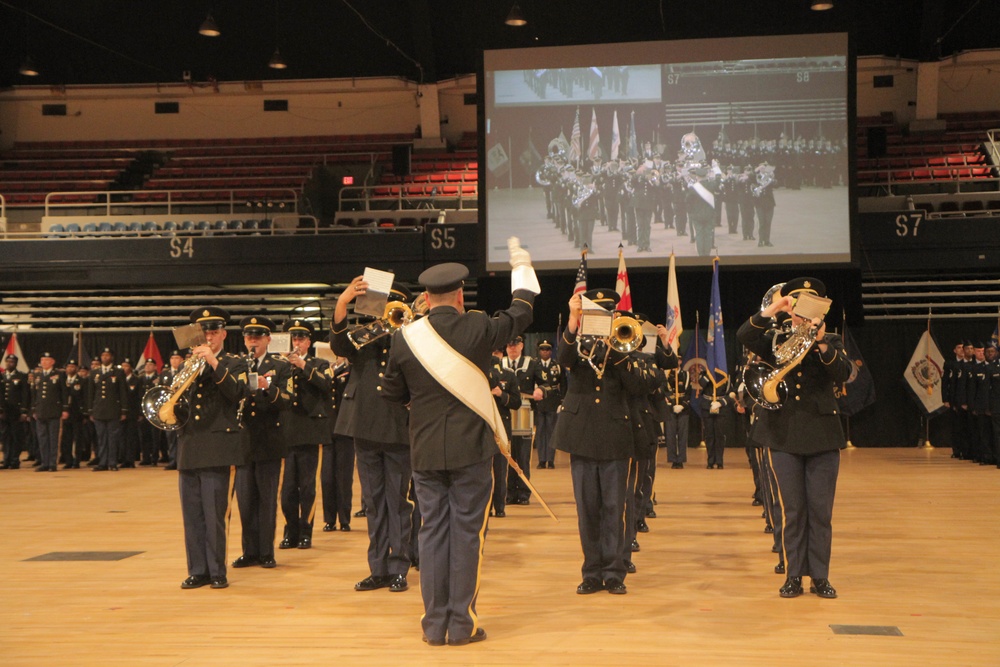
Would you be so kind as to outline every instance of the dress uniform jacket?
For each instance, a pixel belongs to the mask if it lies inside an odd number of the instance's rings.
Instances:
[[[83,417],[83,413],[87,391],[86,389],[87,383],[81,376],[77,375],[70,377],[68,375],[63,377],[66,396],[66,408],[69,413],[70,420],[78,421]]]
[[[102,366],[92,372],[90,376],[92,387],[91,395],[90,416],[97,420],[117,420],[122,416],[128,414],[129,392],[124,372],[119,367],[111,366],[107,371]]]
[[[658,371],[649,355],[643,355],[639,353],[633,353],[630,357],[629,363],[633,366],[634,371],[640,374],[645,388],[645,393],[632,394],[627,397],[630,409],[630,421],[633,435],[634,449],[633,457],[646,459],[655,456],[657,445],[658,429],[656,425],[657,420],[653,412],[650,400],[652,394],[657,390],[658,382],[656,375]]]
[[[535,402],[536,409],[541,412],[557,412],[563,400],[565,374],[557,360],[553,359],[546,361],[538,359],[535,363],[534,385],[542,389],[543,399]]]
[[[31,412],[37,420],[45,420],[60,419],[62,411],[68,411],[66,388],[63,375],[53,370],[46,377],[42,371],[36,375],[31,390]]]
[[[987,362],[973,362],[969,365],[968,404],[968,410],[978,415],[985,415],[990,409],[990,391],[989,366]]]
[[[143,394],[144,396],[142,380],[135,373],[125,376],[125,384],[128,390],[126,405],[127,410],[126,413],[129,420],[136,421],[142,414],[141,409]]]
[[[496,453],[497,447],[493,432],[485,421],[444,388],[426,371],[400,335],[394,343],[382,394],[385,399],[411,406],[409,430],[412,468],[416,471],[457,469],[489,459]],[[516,290],[510,308],[491,318],[483,312],[461,313],[451,306],[441,306],[431,309],[427,316],[435,331],[452,347],[479,367],[485,375],[489,373],[493,351],[523,331],[532,321],[533,292]]]
[[[7,421],[16,421],[20,416],[28,414],[30,403],[30,390],[27,375],[19,371],[15,370],[11,372],[4,371],[0,374],[3,384],[3,403],[0,407],[0,411]]]
[[[384,378],[391,348],[397,336],[385,336],[357,349],[347,336],[349,328],[346,321],[339,323],[340,331],[336,330],[337,324],[331,329],[330,346],[337,355],[347,358],[351,363],[351,372],[341,400],[334,433],[372,442],[409,445],[409,435],[407,431],[407,409],[400,403],[382,401]]]
[[[834,392],[834,385],[843,383],[849,378],[852,364],[845,352],[841,337],[827,333],[823,340],[829,347],[825,354],[820,353],[818,344],[813,346],[799,365],[786,376],[788,395],[780,409],[755,422],[753,439],[779,451],[803,455],[844,448],[847,444],[840,423],[838,404]],[[742,345],[768,363],[775,365],[771,342],[770,320],[756,313],[738,329],[737,336]]]
[[[332,390],[333,382],[331,369],[328,361],[314,357],[304,358],[305,366],[301,369],[291,363],[291,404],[285,416],[287,446],[327,444],[331,442],[331,421],[333,414]]]
[[[501,390],[501,395],[494,398],[500,413],[508,438],[510,438],[512,429],[512,422],[511,411],[519,409],[522,404],[522,400],[519,389],[516,375],[509,369],[504,369],[498,362],[490,368],[488,377],[491,390],[499,386]]]
[[[241,465],[247,461],[248,434],[242,427],[238,416],[242,399],[246,398],[247,365],[244,359],[228,353],[218,355],[218,366],[214,371],[207,364],[185,393],[192,409],[189,419],[179,431],[177,465],[180,470],[237,465]]]
[[[261,358],[257,373],[270,378],[270,386],[265,390],[250,388],[243,414],[244,422],[250,435],[250,447],[247,457],[247,462],[276,460],[284,457],[286,446],[286,434],[282,427],[284,413],[291,404],[291,364],[276,354],[264,354]]]
[[[567,391],[557,423],[554,437],[556,449],[597,460],[629,459],[633,454],[633,445],[627,394],[644,394],[648,389],[641,372],[628,364],[628,358],[611,351],[602,378],[598,379],[591,365],[579,356],[576,346],[576,335],[566,332],[558,351],[558,360],[570,373]]]

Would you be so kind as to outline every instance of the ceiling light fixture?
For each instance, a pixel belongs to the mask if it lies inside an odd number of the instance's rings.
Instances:
[[[831,9],[835,6],[832,0],[812,0],[811,5],[811,9],[814,11],[826,11]]]
[[[210,12],[198,30],[199,34],[208,37],[218,37],[221,33]]]
[[[39,76],[39,72],[32,59],[30,56],[26,56],[19,69],[19,73],[24,76],[32,77]]]
[[[522,27],[528,24],[518,4],[515,2],[510,11],[505,21],[505,25],[516,27]]]
[[[275,51],[270,60],[268,66],[273,69],[282,70],[287,68],[287,63],[281,55],[278,48],[276,47]]]

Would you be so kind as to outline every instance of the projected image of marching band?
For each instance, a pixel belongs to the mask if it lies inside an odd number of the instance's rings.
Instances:
[[[499,106],[515,104],[539,104],[612,103],[625,101],[637,103],[659,102],[661,98],[661,69],[659,65],[622,66],[570,68],[547,68],[527,70],[501,71],[495,73],[495,104]]]
[[[545,107],[532,103],[500,107],[487,103],[487,153],[486,158],[488,263],[503,262],[506,237],[518,235],[542,268],[572,266],[586,245],[591,262],[614,264],[620,244],[632,264],[658,264],[673,251],[681,263],[701,263],[717,255],[741,264],[848,261],[850,255],[845,58],[844,57],[699,63],[659,66],[661,98],[645,104],[599,102],[566,106],[564,99]],[[501,77],[495,77],[496,99],[502,98]],[[530,71],[524,70],[517,87],[522,88]],[[629,95],[643,95],[630,84]]]

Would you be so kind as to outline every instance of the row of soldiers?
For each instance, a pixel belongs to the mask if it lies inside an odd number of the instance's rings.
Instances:
[[[630,74],[630,68],[626,66],[609,66],[604,67],[570,68],[559,68],[524,70],[523,74],[525,83],[538,98],[544,100],[556,91],[558,97],[572,99],[579,88],[585,91],[585,97],[600,100],[606,92],[627,97]]]
[[[1000,360],[996,342],[991,340],[988,345],[978,341],[962,340],[954,346],[952,358],[945,360],[942,381],[942,399],[948,410],[948,417],[951,421],[952,454],[954,458],[976,462],[982,465],[1000,465]]]
[[[711,155],[722,164],[742,167],[767,163],[775,166],[775,177],[785,188],[796,190],[806,187],[828,188],[847,185],[847,149],[846,138],[836,142],[821,136],[808,140],[801,136],[788,140],[783,133],[776,139],[763,139],[753,138],[730,141],[723,135],[713,142]]]
[[[593,233],[597,223],[611,232],[621,231],[621,244],[637,247],[638,252],[651,252],[651,227],[658,223],[697,244],[699,254],[708,254],[714,245],[714,228],[723,228],[723,210],[728,234],[735,235],[742,229],[743,241],[757,240],[760,247],[771,246],[771,226],[775,204],[773,189],[777,185],[776,167],[766,161],[751,164],[733,154],[724,169],[706,161],[703,151],[694,161],[682,150],[676,161],[665,160],[647,141],[641,158],[605,162],[588,160],[585,168],[576,168],[556,140],[550,146],[550,153],[536,176],[545,193],[546,215],[576,248],[594,248]]]

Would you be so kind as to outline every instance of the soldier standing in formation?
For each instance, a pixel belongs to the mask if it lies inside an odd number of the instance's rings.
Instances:
[[[346,358],[337,356],[330,368],[331,390],[330,446],[324,448],[321,475],[324,517],[324,532],[336,531],[338,518],[341,531],[350,531],[354,471],[355,465],[355,451],[353,438],[335,432],[342,398],[350,375],[350,365]]]
[[[535,443],[538,454],[538,468],[555,468],[554,462],[555,452],[553,438],[558,410],[561,404],[564,391],[564,375],[561,367],[552,357],[552,344],[546,339],[538,344],[538,360],[536,361],[534,382],[535,388],[533,393],[535,412]]]
[[[54,370],[55,360],[49,352],[43,352],[40,359],[41,370],[35,377],[31,387],[31,410],[39,446],[39,457],[40,465],[36,468],[36,472],[56,472],[59,444],[60,422],[68,418],[68,410],[66,388],[60,373]]]
[[[92,373],[91,402],[89,409],[89,415],[95,426],[97,437],[97,464],[94,468],[95,471],[117,470],[122,448],[123,424],[128,416],[129,389],[126,384],[125,375],[120,367],[113,366],[114,354],[110,348],[105,348],[101,351],[99,368]]]
[[[86,399],[86,381],[79,373],[79,367],[75,359],[69,359],[65,367],[65,376],[64,380],[66,396],[67,416],[63,423],[62,435],[60,445],[61,458],[65,462],[64,469],[80,468],[80,462],[89,459],[89,449],[86,442],[83,427],[83,414],[82,410]]]

